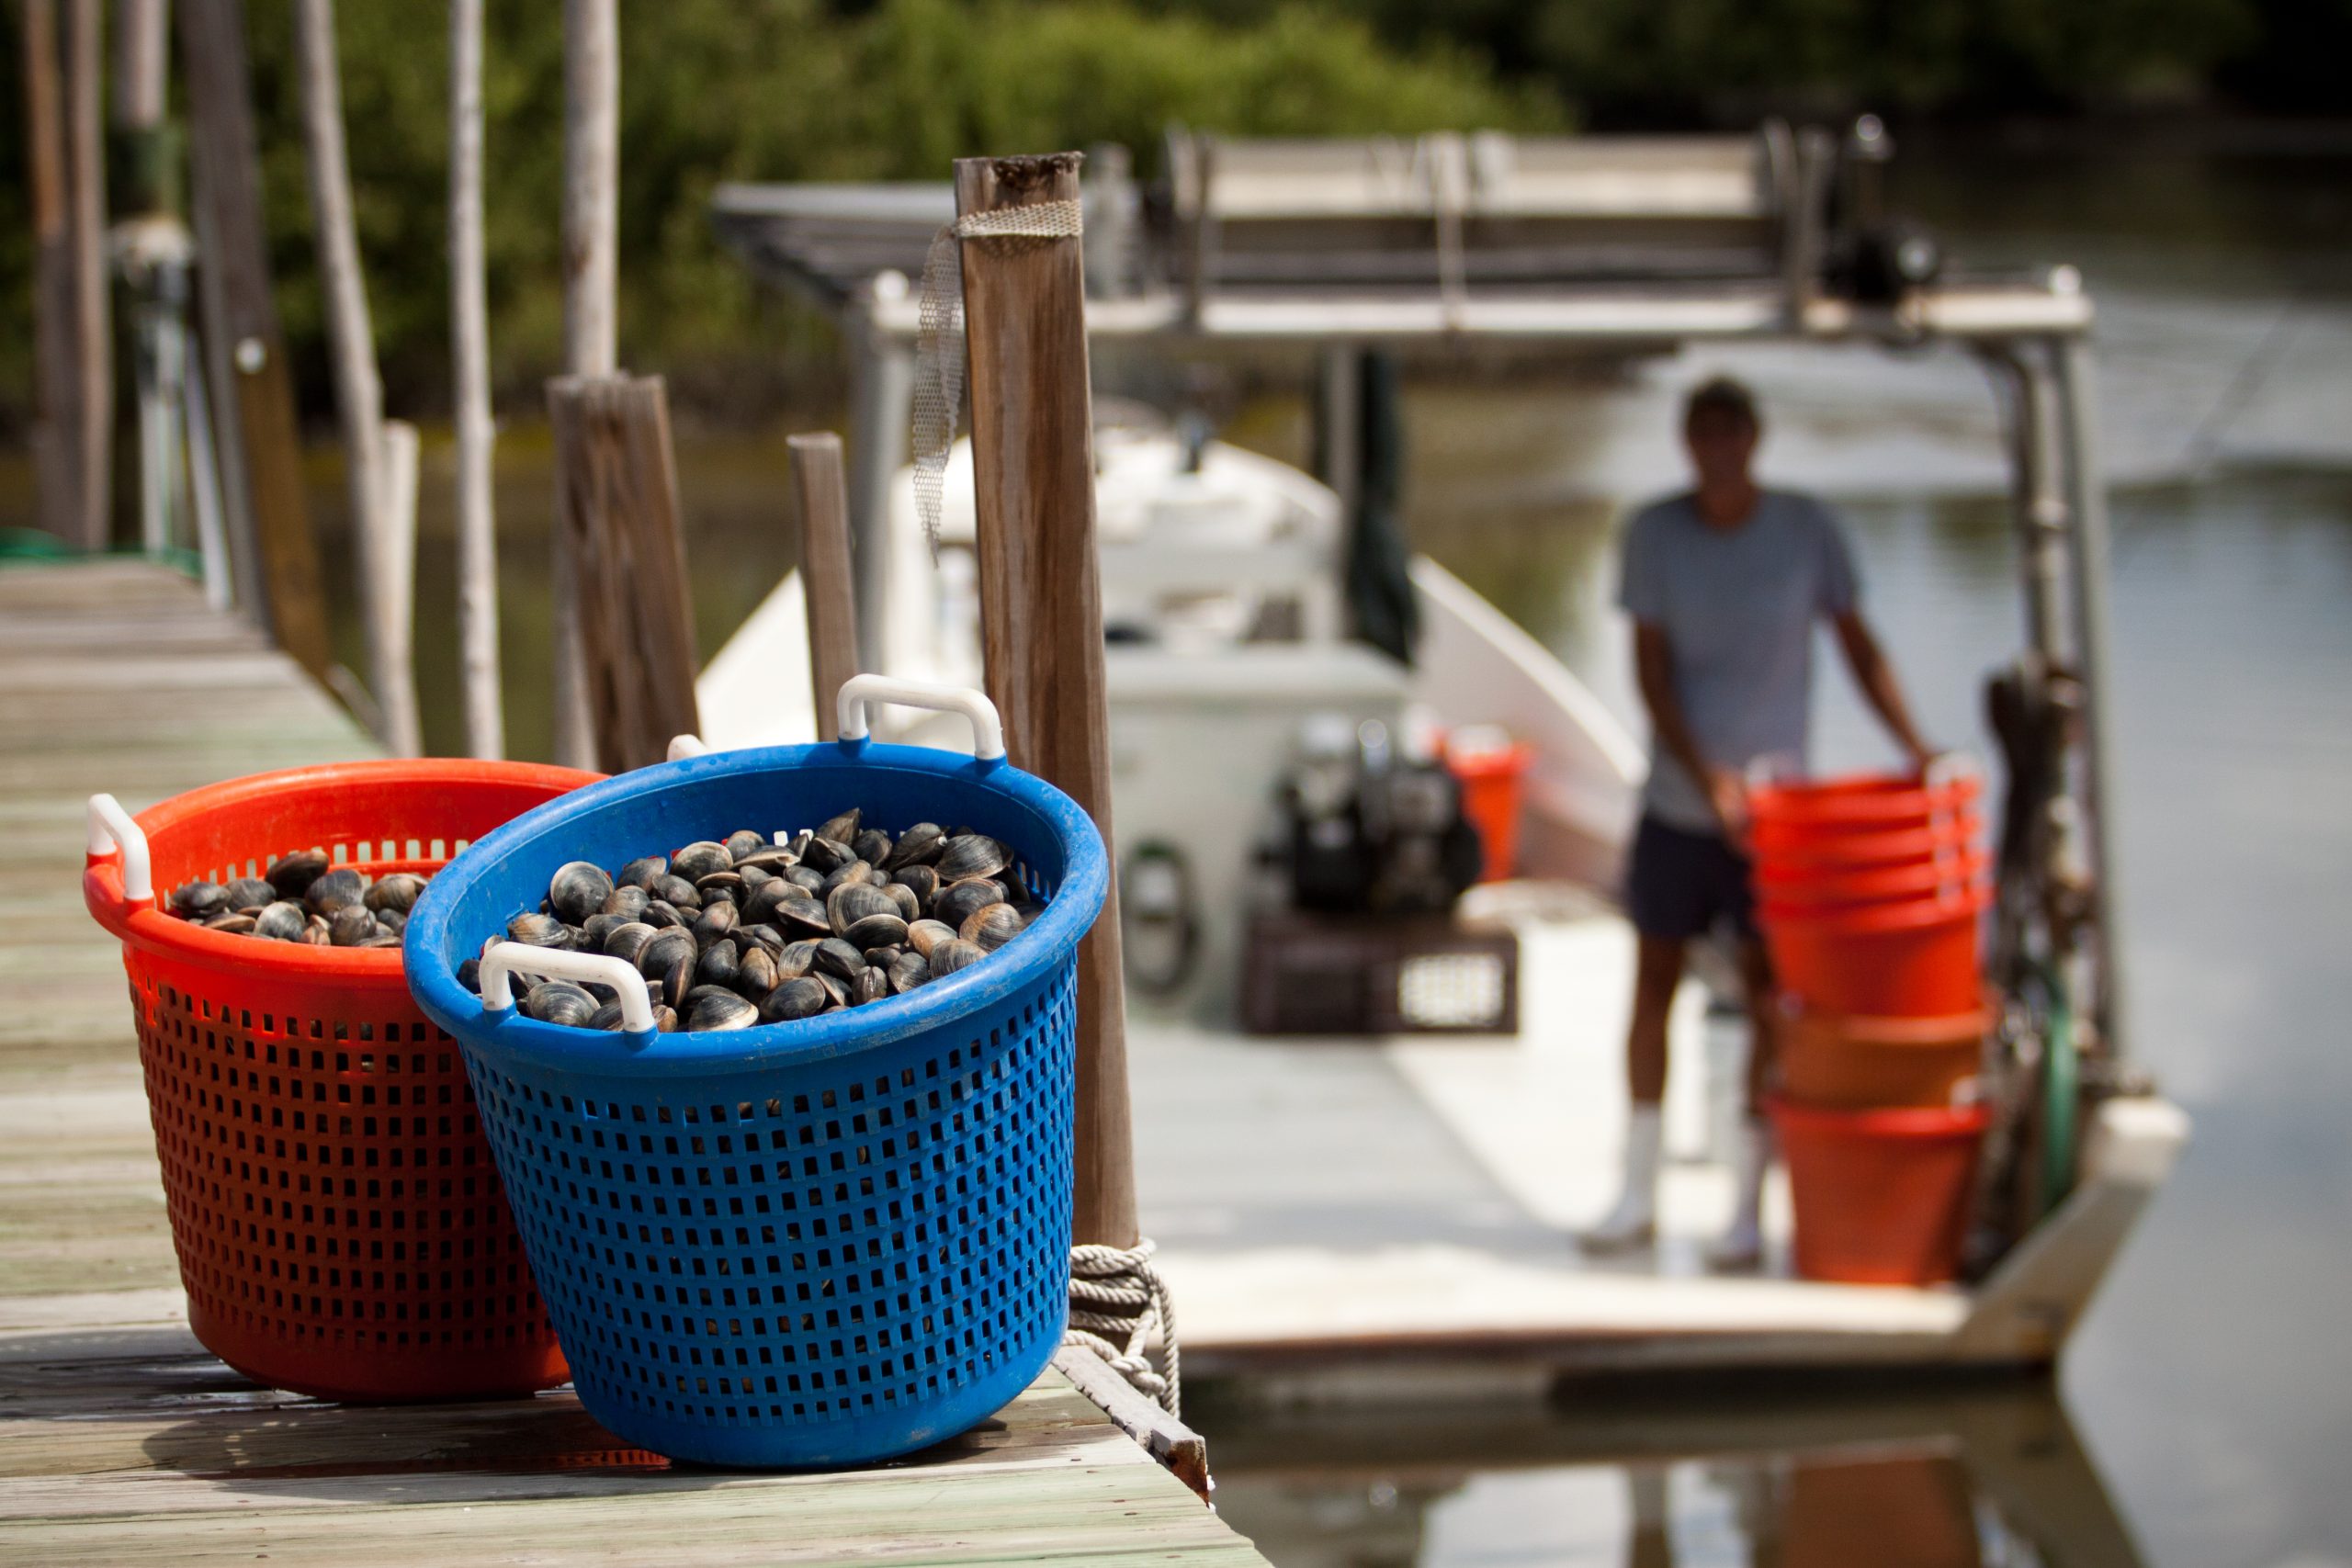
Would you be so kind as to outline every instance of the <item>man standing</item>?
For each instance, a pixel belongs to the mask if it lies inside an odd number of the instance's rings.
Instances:
[[[1924,768],[1932,754],[1913,727],[1897,681],[1859,611],[1851,555],[1838,522],[1821,502],[1801,494],[1759,490],[1750,471],[1761,428],[1753,396],[1737,381],[1715,378],[1689,394],[1682,426],[1696,488],[1643,508],[1627,529],[1620,603],[1633,618],[1639,687],[1652,722],[1651,765],[1628,873],[1627,907],[1638,936],[1637,976],[1626,1057],[1631,1098],[1623,1192],[1612,1211],[1582,1238],[1589,1251],[1623,1250],[1653,1240],[1669,1006],[1683,975],[1688,942],[1722,925],[1735,937],[1751,1027],[1747,1111],[1736,1154],[1737,1193],[1732,1225],[1709,1254],[1717,1268],[1750,1268],[1760,1258],[1759,1197],[1770,1151],[1759,1103],[1773,1062],[1770,973],[1754,922],[1747,853],[1746,774],[1758,761],[1800,767],[1806,746],[1814,621],[1828,620],[1862,693],[1912,762]]]

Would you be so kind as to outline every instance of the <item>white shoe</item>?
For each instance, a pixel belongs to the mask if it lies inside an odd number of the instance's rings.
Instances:
[[[1617,1202],[1600,1222],[1579,1235],[1582,1249],[1598,1254],[1628,1250],[1650,1245],[1656,1238],[1656,1198],[1662,1144],[1662,1116],[1657,1106],[1634,1105],[1630,1115],[1625,1136],[1623,1184]]]
[[[1761,1263],[1763,1253],[1760,1222],[1762,1190],[1773,1153],[1770,1128],[1760,1121],[1750,1119],[1739,1130],[1735,1157],[1736,1187],[1732,1222],[1723,1235],[1706,1249],[1705,1258],[1710,1269],[1732,1271],[1753,1269]]]

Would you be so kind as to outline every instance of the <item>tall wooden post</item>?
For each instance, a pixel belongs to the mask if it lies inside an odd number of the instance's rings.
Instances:
[[[1003,717],[1011,760],[1062,788],[1093,817],[1107,845],[1114,838],[1081,244],[1070,238],[978,237],[962,243],[985,685]],[[1132,1247],[1138,1239],[1125,1037],[1119,912],[1115,879],[1101,917],[1081,950],[1079,967],[1074,1241]],[[956,184],[958,215],[1080,199],[1080,153],[956,161]]]
[[[618,88],[617,0],[564,0],[565,119],[562,224],[564,367],[568,378],[609,377],[616,367]],[[576,540],[559,526],[552,552],[555,761],[572,767],[594,767],[597,747],[583,671],[581,589],[570,550]]]
[[[65,100],[71,197],[68,228],[74,281],[74,435],[77,465],[75,540],[85,550],[104,550],[111,541],[111,489],[114,423],[111,272],[107,234],[103,89],[105,68],[102,37],[103,0],[70,0],[64,54]]]
[[[166,0],[118,0],[115,23],[115,81],[112,119],[117,129],[134,131],[153,130],[164,120],[166,103],[168,14]]]
[[[799,569],[804,594],[815,717],[819,739],[829,741],[838,739],[837,694],[842,684],[858,671],[856,597],[842,446],[840,436],[828,432],[791,435],[787,440],[800,511]]]
[[[306,150],[330,355],[343,433],[356,581],[368,656],[369,686],[381,719],[380,739],[394,755],[413,756],[422,749],[412,660],[412,632],[393,581],[401,573],[390,516],[380,381],[353,213],[344,132],[333,0],[295,0],[296,34]]]
[[[482,208],[482,0],[450,0],[450,164],[449,213],[454,407],[457,447],[455,506],[461,682],[467,750],[475,758],[498,759],[504,753],[500,659],[492,464],[495,433],[491,394]]]
[[[307,517],[291,383],[268,275],[242,0],[177,0],[175,19],[187,82],[207,360],[213,388],[212,410],[220,425],[223,479],[241,593],[260,586],[251,604],[283,649],[315,676],[324,679],[330,660],[317,553]]]
[[[79,543],[78,446],[72,426],[78,400],[74,382],[74,282],[69,239],[70,191],[55,0],[22,0],[19,16],[34,267],[33,322],[36,387],[33,440],[37,514],[42,526],[64,540]]]

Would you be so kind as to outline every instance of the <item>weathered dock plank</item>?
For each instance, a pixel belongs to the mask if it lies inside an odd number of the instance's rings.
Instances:
[[[370,740],[291,661],[239,625],[206,611],[193,584],[156,567],[105,563],[0,570],[0,1563],[54,1564],[600,1564],[1153,1562],[1263,1565],[1256,1552],[1052,1370],[991,1424],[907,1461],[848,1472],[764,1476],[672,1466],[606,1434],[567,1392],[460,1406],[341,1407],[255,1387],[204,1351],[187,1331],[118,952],[79,904],[85,800],[103,788],[136,809],[238,773],[373,754]]]

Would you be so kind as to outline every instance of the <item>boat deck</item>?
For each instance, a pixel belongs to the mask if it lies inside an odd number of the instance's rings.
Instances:
[[[111,563],[0,569],[0,1562],[31,1563],[437,1563],[1122,1562],[1261,1565],[1264,1560],[1053,1370],[989,1425],[903,1462],[838,1473],[752,1476],[679,1466],[620,1445],[561,1391],[526,1400],[425,1407],[342,1407],[255,1387],[201,1349],[187,1330],[117,949],[80,905],[85,800],[109,789],[135,811],[182,790],[243,773],[371,753],[374,746],[294,665],[243,624],[207,611],[192,584],[153,566]]]

